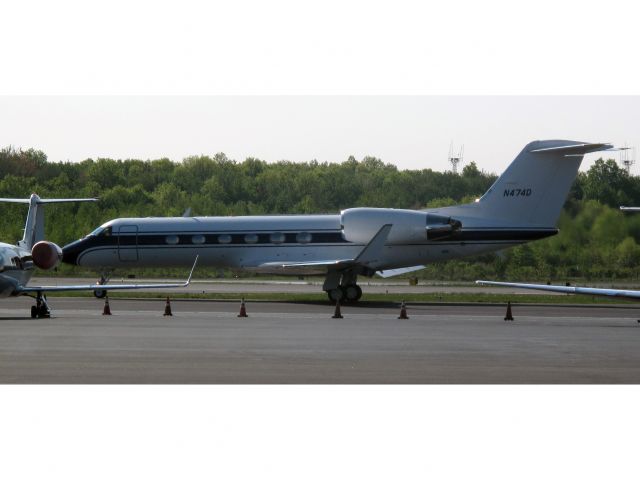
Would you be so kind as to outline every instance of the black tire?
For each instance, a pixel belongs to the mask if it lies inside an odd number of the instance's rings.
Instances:
[[[355,286],[358,292],[357,296],[355,300],[356,302],[360,300],[362,296],[363,293],[361,287],[360,287],[357,285]]]
[[[337,300],[338,301],[343,301],[345,297],[345,293],[343,289],[341,287],[337,287],[337,288],[330,290],[327,291],[327,294],[330,301],[335,304]]]
[[[362,295],[362,291],[360,287],[356,284],[352,284],[344,287],[343,286],[344,296],[347,302],[357,302]]]
[[[34,304],[31,308],[31,318],[34,319],[37,317],[38,311],[36,306]]]
[[[107,295],[107,291],[105,290],[94,290],[94,296],[99,299],[103,299]]]

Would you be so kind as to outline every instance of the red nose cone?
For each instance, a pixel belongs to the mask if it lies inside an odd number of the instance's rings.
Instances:
[[[34,264],[39,268],[46,270],[53,268],[58,264],[62,257],[62,251],[57,245],[51,242],[41,241],[34,245],[31,252]]]

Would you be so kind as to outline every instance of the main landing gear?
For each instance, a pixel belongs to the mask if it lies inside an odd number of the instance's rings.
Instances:
[[[328,298],[332,303],[336,303],[337,301],[356,302],[362,297],[362,289],[356,284],[350,284],[345,286],[339,286],[327,291]]]
[[[362,289],[356,284],[357,276],[356,272],[350,271],[341,272],[339,271],[330,271],[327,275],[324,283],[323,288],[327,293],[329,300],[333,303],[338,302],[336,301],[353,303],[357,302],[362,296]]]
[[[36,298],[36,305],[31,307],[31,318],[50,318],[50,314],[51,312],[46,301],[46,297],[40,292],[38,292]]]

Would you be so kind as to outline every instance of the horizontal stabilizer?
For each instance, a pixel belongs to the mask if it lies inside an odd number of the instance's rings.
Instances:
[[[610,150],[614,148],[613,144],[605,143],[583,143],[581,144],[567,145],[542,148],[530,150],[531,153],[553,153],[555,152],[567,155],[583,155],[585,154],[599,151]]]
[[[100,200],[97,198],[78,198],[56,199],[44,199],[36,198],[33,203],[38,204],[59,203],[82,202],[94,202]],[[31,199],[4,198],[0,198],[0,202],[9,203],[13,203],[30,204],[32,203]]]
[[[611,289],[583,287],[560,286],[537,284],[514,283],[477,280],[476,283],[482,285],[491,285],[518,288],[529,289],[552,292],[572,294],[578,294],[635,299],[640,299],[640,291]]]
[[[424,269],[426,267],[422,265],[417,266],[386,270],[376,272],[380,277],[384,278],[388,278]]]

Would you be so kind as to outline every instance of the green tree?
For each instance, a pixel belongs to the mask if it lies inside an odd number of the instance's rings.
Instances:
[[[591,166],[584,179],[583,190],[585,199],[593,199],[612,207],[627,204],[630,198],[626,192],[629,187],[629,178],[626,170],[619,167],[613,159],[605,160],[599,159]]]

